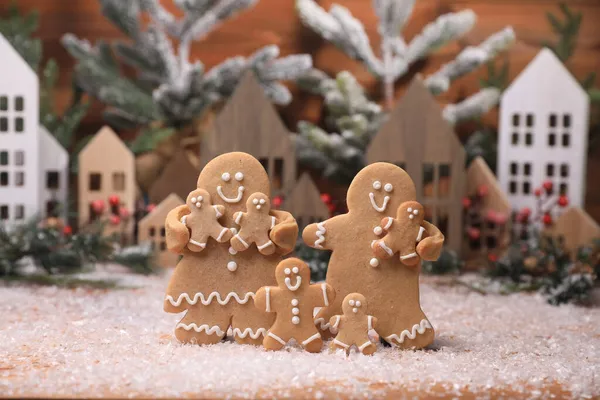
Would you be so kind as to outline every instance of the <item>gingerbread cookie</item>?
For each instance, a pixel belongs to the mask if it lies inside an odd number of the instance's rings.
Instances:
[[[310,270],[307,264],[298,258],[290,258],[278,263],[275,273],[278,286],[261,288],[257,293],[255,299],[255,304],[258,309],[268,313],[276,313],[276,318],[263,341],[263,346],[269,350],[278,350],[284,347],[293,338],[309,352],[321,352],[323,341],[313,321],[313,312],[316,307],[327,306],[334,300],[335,293],[332,287],[326,283],[310,284]]]
[[[224,206],[220,205],[212,205],[210,195],[206,190],[200,189],[196,189],[189,193],[186,203],[191,213],[182,217],[181,222],[190,229],[190,238],[187,248],[196,252],[202,251],[206,246],[208,238],[211,237],[220,243],[229,241],[233,235],[229,229],[222,226],[217,220],[223,215],[224,210]]]
[[[368,335],[369,331],[375,328],[377,322],[376,318],[368,314],[368,310],[367,301],[364,296],[358,293],[351,293],[344,298],[342,305],[343,315],[338,315],[334,316],[329,320],[332,327],[338,330],[337,336],[333,340],[330,345],[331,350],[343,349],[348,352],[353,345],[357,347],[359,351],[366,355],[370,355],[374,353],[377,348],[376,344],[371,341]]]
[[[421,239],[425,229],[421,225],[423,221],[424,213],[423,206],[419,203],[415,201],[409,201],[401,204],[398,208],[395,219],[391,217],[385,217],[381,223],[382,233],[386,233],[382,239],[373,242],[373,247],[375,255],[380,258],[386,259],[397,253],[401,262],[406,265],[413,266],[418,263],[419,257],[416,251],[416,245]]]
[[[171,313],[187,312],[175,328],[175,335],[179,341],[206,344],[219,342],[230,328],[235,340],[240,343],[261,344],[264,336],[274,320],[274,316],[254,307],[253,301],[257,290],[262,286],[276,285],[275,268],[284,255],[292,251],[296,242],[298,230],[296,222],[290,213],[277,210],[270,211],[277,219],[277,223],[268,236],[275,246],[275,252],[270,256],[261,255],[255,247],[239,253],[228,244],[210,240],[202,252],[193,252],[187,248],[190,237],[189,229],[181,222],[182,217],[191,214],[193,208],[186,204],[176,208],[169,213],[165,221],[167,247],[172,251],[182,255],[170,279],[164,302],[164,310]],[[218,156],[203,167],[196,186],[207,191],[214,205],[221,206],[223,215],[219,220],[223,226],[230,228],[232,232],[237,231],[233,216],[238,212],[246,212],[247,197],[254,192],[270,193],[270,184],[268,176],[261,163],[249,154],[236,152]]]
[[[250,246],[255,243],[258,250],[261,254],[268,255],[272,254],[275,250],[275,246],[269,237],[270,230],[276,225],[277,221],[275,216],[270,215],[270,200],[265,194],[259,192],[251,194],[246,203],[247,212],[237,212],[234,216],[236,224],[240,226],[239,232],[235,234],[231,240],[231,244],[232,248],[239,252],[247,250]]]
[[[370,314],[378,319],[378,333],[387,342],[403,348],[421,348],[430,344],[434,338],[434,329],[421,309],[419,297],[419,283],[420,261],[438,259],[445,236],[433,225],[423,220],[423,237],[416,247],[416,252],[420,259],[415,267],[409,267],[401,263],[397,256],[385,259],[373,256],[372,241],[382,239],[383,230],[380,224],[384,217],[395,217],[397,209],[403,202],[416,200],[415,186],[407,173],[396,165],[388,163],[374,163],[362,169],[353,180],[347,194],[348,213],[306,227],[303,233],[304,242],[311,247],[332,250],[326,280],[336,291],[336,299],[318,313],[315,321],[325,336],[330,337],[330,318],[342,312],[342,299],[351,292],[362,293],[368,302]]]

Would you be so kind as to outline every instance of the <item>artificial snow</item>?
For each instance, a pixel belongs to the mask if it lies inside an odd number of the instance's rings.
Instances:
[[[406,351],[381,347],[373,357],[352,353],[349,358],[340,353],[309,354],[296,348],[275,352],[227,341],[213,346],[180,345],[173,337],[173,329],[180,316],[164,313],[161,308],[168,277],[120,275],[127,289],[60,289],[52,287],[0,286],[0,396],[38,396],[195,397],[302,397],[315,398],[400,397],[400,393],[416,395],[435,393],[458,394],[468,392],[484,395],[494,389],[508,389],[528,397],[548,397],[555,387],[564,395],[580,398],[600,394],[600,309],[548,305],[542,297],[524,294],[483,296],[460,287],[439,284],[439,279],[424,278],[421,294],[423,308],[436,329],[436,341],[430,350]],[[115,271],[101,271],[92,275],[97,278],[116,277]]]

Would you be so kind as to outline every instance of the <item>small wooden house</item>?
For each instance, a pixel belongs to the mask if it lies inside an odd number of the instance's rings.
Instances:
[[[66,219],[68,208],[69,172],[69,154],[56,139],[41,124],[39,127],[40,151],[40,173],[38,177],[40,181],[41,205],[42,206],[41,213],[42,217],[62,217]]]
[[[261,162],[271,179],[272,195],[288,194],[296,181],[296,157],[293,144],[288,131],[278,115],[276,110],[257,81],[253,73],[249,72],[244,76],[229,100],[215,120],[212,132],[202,140],[200,155],[200,163],[202,167],[215,157],[226,152],[239,151],[251,154]]]
[[[577,206],[573,206],[560,215],[551,228],[545,230],[545,233],[554,239],[575,257],[576,250],[583,246],[588,246],[592,245],[593,241],[600,238],[600,225],[584,210]]]
[[[282,208],[291,213],[295,217],[300,233],[309,224],[323,221],[329,218],[330,214],[327,206],[322,200],[318,189],[311,178],[308,173],[304,173],[300,178],[285,201]]]
[[[169,212],[176,207],[184,204],[184,201],[177,195],[173,193],[168,196],[138,223],[138,241],[141,243],[150,242],[153,250],[158,254],[157,262],[161,267],[174,267],[178,260],[179,256],[168,251],[166,246],[165,229],[165,220]]]
[[[383,161],[395,164],[406,170],[413,180],[417,191],[417,199],[425,208],[425,218],[440,228],[446,236],[446,242],[451,249],[460,252],[462,237],[462,217],[461,200],[464,194],[465,151],[450,125],[443,119],[442,109],[418,76],[413,80],[404,96],[392,111],[388,119],[372,140],[366,155],[368,163]]]
[[[463,220],[465,224],[462,257],[467,261],[466,267],[478,269],[486,265],[486,258],[490,253],[500,257],[506,250],[510,243],[510,223],[511,207],[506,195],[500,186],[494,174],[482,157],[476,157],[467,168],[465,199],[475,199],[473,203],[464,208]],[[469,235],[469,228],[478,230],[478,235]]]
[[[200,171],[198,159],[187,151],[180,149],[173,157],[164,169],[159,177],[153,184],[149,192],[149,198],[151,203],[157,204],[166,199],[173,192],[181,198],[187,198],[188,193],[196,188],[198,178]]]
[[[79,226],[83,227],[97,219],[108,219],[107,233],[115,232],[121,234],[124,240],[131,239],[133,232],[133,218],[121,218],[121,212],[122,208],[132,215],[134,210],[136,194],[135,173],[135,159],[133,154],[111,128],[104,126],[81,151],[78,156],[79,171],[78,176],[78,190],[79,194],[78,209],[78,218]],[[99,203],[103,205],[101,212],[94,206]],[[111,204],[111,199],[117,199],[119,204]]]

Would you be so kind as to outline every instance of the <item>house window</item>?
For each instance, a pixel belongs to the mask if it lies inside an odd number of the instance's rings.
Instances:
[[[448,211],[444,208],[441,207],[437,209],[437,221],[435,225],[437,226],[447,239],[449,230],[448,231],[449,225],[449,215]]]
[[[561,177],[565,178],[569,176],[569,165],[567,164],[561,164],[560,171],[560,173]]]
[[[1,117],[0,120],[0,132],[7,132],[8,130],[8,118],[6,117]]]
[[[1,151],[0,154],[0,164],[1,166],[5,166],[9,164],[9,153],[6,151]]]
[[[155,236],[156,232],[156,231],[155,227],[150,227],[149,230],[149,235],[152,239]]]
[[[554,175],[554,164],[548,163],[546,167],[546,173],[547,177],[553,177]]]
[[[564,114],[563,117],[563,127],[565,127],[567,128],[571,126],[571,118],[570,114]]]
[[[166,235],[166,231],[164,227],[162,227],[160,233],[161,237],[163,237],[163,239]]]
[[[6,96],[0,96],[0,111],[7,111],[8,109],[8,97]]]
[[[525,136],[525,143],[527,146],[531,146],[533,143],[533,137],[532,133],[528,132]]]
[[[570,135],[567,133],[563,133],[562,138],[562,146],[565,147],[569,147],[570,145]]]
[[[548,146],[553,147],[555,146],[556,142],[556,134],[554,133],[550,133],[548,136]]]
[[[516,194],[517,192],[517,183],[514,181],[510,181],[509,184],[509,192],[512,194]]]
[[[122,172],[115,172],[117,173],[113,173],[113,190],[117,191],[121,191],[121,192],[125,190],[125,174]]]
[[[495,249],[497,246],[497,240],[495,236],[491,235],[490,235],[486,237],[486,247],[489,249]]]
[[[16,151],[15,154],[15,165],[18,166],[23,166],[25,162],[25,155],[23,151]]]
[[[18,220],[23,220],[25,217],[24,206],[22,205],[17,205],[15,208],[15,219]]]
[[[161,243],[160,241],[160,251],[166,251],[166,244],[163,240]]]
[[[430,163],[423,163],[423,172],[422,191],[423,197],[435,197],[434,188],[434,176],[435,172],[434,165]]]
[[[519,136],[517,132],[513,132],[512,135],[511,141],[513,145],[518,145],[519,140]]]
[[[20,171],[15,173],[15,184],[17,187],[21,187],[24,186],[24,172],[23,172]]]
[[[524,175],[526,176],[530,176],[531,174],[531,163],[525,163],[524,166]]]
[[[273,176],[271,177],[271,181],[274,189],[281,189],[283,186],[284,160],[281,158],[275,158],[274,161],[274,167]]]
[[[533,114],[529,113],[531,114],[527,114],[526,119],[526,123],[527,127],[532,127],[534,124],[534,118]]]
[[[99,173],[90,173],[89,176],[89,190],[92,191],[99,191],[101,190],[102,182],[102,175]]]
[[[514,176],[516,176],[518,173],[518,164],[516,162],[512,162],[511,164],[510,162],[510,174]]]
[[[513,126],[518,127],[520,124],[520,115],[515,113],[512,117],[512,122]]]
[[[24,130],[24,120],[22,117],[19,117],[15,118],[15,131],[18,132],[23,132]]]
[[[265,171],[269,174],[269,165],[268,158],[259,158],[259,161],[263,167]]]
[[[438,197],[447,197],[450,195],[451,181],[451,166],[448,164],[439,164],[438,167]]]
[[[0,207],[0,220],[8,220],[9,218],[9,210],[8,205],[3,205],[1,206]]]
[[[23,111],[24,109],[24,98],[21,96],[17,96],[15,99],[15,110],[18,111]]]
[[[530,182],[526,181],[524,182],[523,183],[523,193],[527,195],[528,194],[530,194]]]
[[[8,186],[9,183],[9,179],[8,172],[0,172],[0,186]]]
[[[550,114],[549,119],[549,126],[555,128],[557,124],[557,118],[556,114]]]
[[[58,171],[47,171],[46,176],[46,188],[49,189],[59,189],[60,183],[60,176]]]
[[[57,217],[58,215],[59,205],[57,201],[51,200],[46,203],[46,217]]]
[[[568,187],[566,183],[561,183],[559,187],[559,193],[562,195],[567,195],[568,191]]]

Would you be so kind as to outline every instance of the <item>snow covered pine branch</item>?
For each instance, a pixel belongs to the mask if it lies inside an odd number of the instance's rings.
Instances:
[[[248,70],[253,70],[265,91],[276,104],[288,104],[291,100],[290,92],[278,81],[294,79],[308,71],[313,65],[310,55],[295,55],[279,58],[279,48],[274,45],[262,47],[249,57],[236,56],[229,58],[207,71],[199,60],[190,61],[190,49],[193,42],[204,38],[225,20],[254,5],[257,0],[174,0],[185,16],[177,18],[162,6],[158,0],[100,0],[103,14],[131,40],[119,41],[111,45],[101,42],[93,46],[71,34],[66,34],[61,41],[67,49],[78,61],[76,68],[76,82],[87,92],[112,107],[104,113],[107,119],[119,126],[132,127],[158,120],[165,121],[168,126],[180,127],[185,125],[213,104],[230,96],[242,75]],[[120,73],[115,54],[121,61],[137,70],[137,81],[131,81]],[[141,21],[143,12],[149,16],[150,22],[145,26]],[[177,45],[174,49],[172,38]]]

